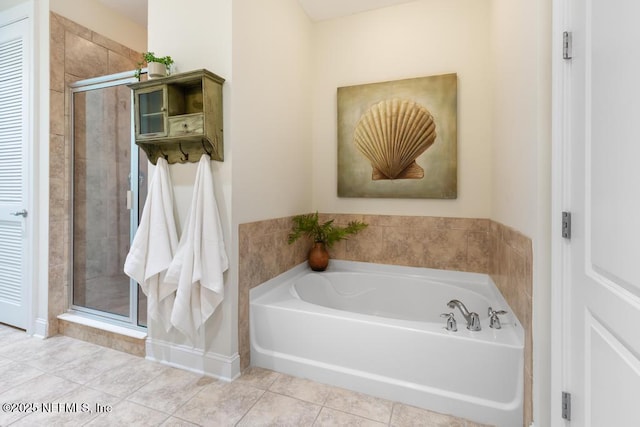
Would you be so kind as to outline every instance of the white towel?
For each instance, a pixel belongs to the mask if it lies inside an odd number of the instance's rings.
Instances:
[[[173,191],[167,162],[163,157],[159,157],[143,210],[139,226],[124,264],[124,271],[128,276],[137,281],[148,298],[148,312],[150,317],[161,322],[167,331],[171,328],[170,317],[176,290],[176,285],[163,283],[165,274],[173,258],[178,246],[178,240],[174,216]]]
[[[198,330],[214,312],[224,297],[224,284],[223,273],[228,269],[228,261],[214,191],[210,157],[204,153],[200,159],[196,175],[191,206],[183,230],[176,254],[166,274],[165,281],[177,285],[177,293],[171,317],[171,324],[195,343]]]

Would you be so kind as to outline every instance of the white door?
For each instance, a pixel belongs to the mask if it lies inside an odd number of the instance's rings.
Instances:
[[[27,307],[28,274],[26,262],[27,258],[27,212],[26,199],[28,178],[26,172],[28,129],[27,106],[28,98],[27,73],[27,38],[28,24],[26,19],[3,25],[0,13],[0,322],[26,329],[28,312]]]
[[[571,422],[566,425],[579,426],[640,426],[640,24],[640,2],[636,0],[577,0],[570,2],[570,30],[572,34],[572,59],[565,62],[569,92],[568,127],[570,173],[566,175],[565,190],[566,202],[572,212],[572,237],[566,245],[569,256],[565,273],[563,315],[567,322],[563,340],[563,389],[571,394]],[[558,421],[560,414],[552,414],[555,426]]]

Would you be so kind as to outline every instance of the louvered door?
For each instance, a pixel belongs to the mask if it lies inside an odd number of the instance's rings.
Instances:
[[[23,20],[3,26],[0,22],[0,322],[26,329],[27,318],[26,297],[27,245],[26,241],[27,231],[26,188],[25,164],[28,133],[27,112],[27,74],[26,47],[27,21]]]

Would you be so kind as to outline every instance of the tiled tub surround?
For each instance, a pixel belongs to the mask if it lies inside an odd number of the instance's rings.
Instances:
[[[68,84],[81,80],[135,69],[140,54],[57,14],[50,12],[50,184],[49,255],[49,288],[48,335],[54,335],[59,332],[57,316],[66,310],[69,296],[69,270],[72,264],[70,257],[70,196],[71,164],[70,105],[69,94],[67,90]],[[119,271],[123,262],[115,256],[107,260],[102,260],[102,265],[113,270],[110,266],[118,266]],[[108,253],[127,253],[121,248],[113,247]],[[114,235],[111,241],[115,242],[123,240]],[[110,209],[101,209],[106,212]]]
[[[524,426],[528,427],[533,420],[533,399],[532,395],[533,377],[533,360],[532,319],[533,259],[532,242],[529,238],[511,228],[492,221],[490,225],[490,233],[492,237],[492,250],[490,275],[508,303],[514,311],[521,323],[525,331],[524,364]]]
[[[336,243],[330,251],[332,258],[359,261],[486,273],[490,275],[517,316],[525,330],[524,426],[529,426],[532,415],[532,340],[531,326],[532,306],[532,249],[531,240],[517,231],[496,222],[486,219],[338,214],[320,214],[321,221],[334,217],[337,224],[346,225],[350,220],[358,219],[368,223],[369,227],[351,239]],[[239,225],[239,349],[242,369],[250,365],[249,322],[249,290],[254,287],[286,271],[305,260],[309,244],[302,239],[292,245],[287,245],[287,238],[291,225],[291,218],[287,217]]]

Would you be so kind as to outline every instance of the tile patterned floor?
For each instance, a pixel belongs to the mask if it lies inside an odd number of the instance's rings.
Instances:
[[[478,424],[354,392],[258,368],[250,368],[236,381],[227,383],[63,336],[57,336],[45,340],[29,337],[23,332],[0,324],[0,405],[0,426],[284,426],[369,426],[482,427]]]

